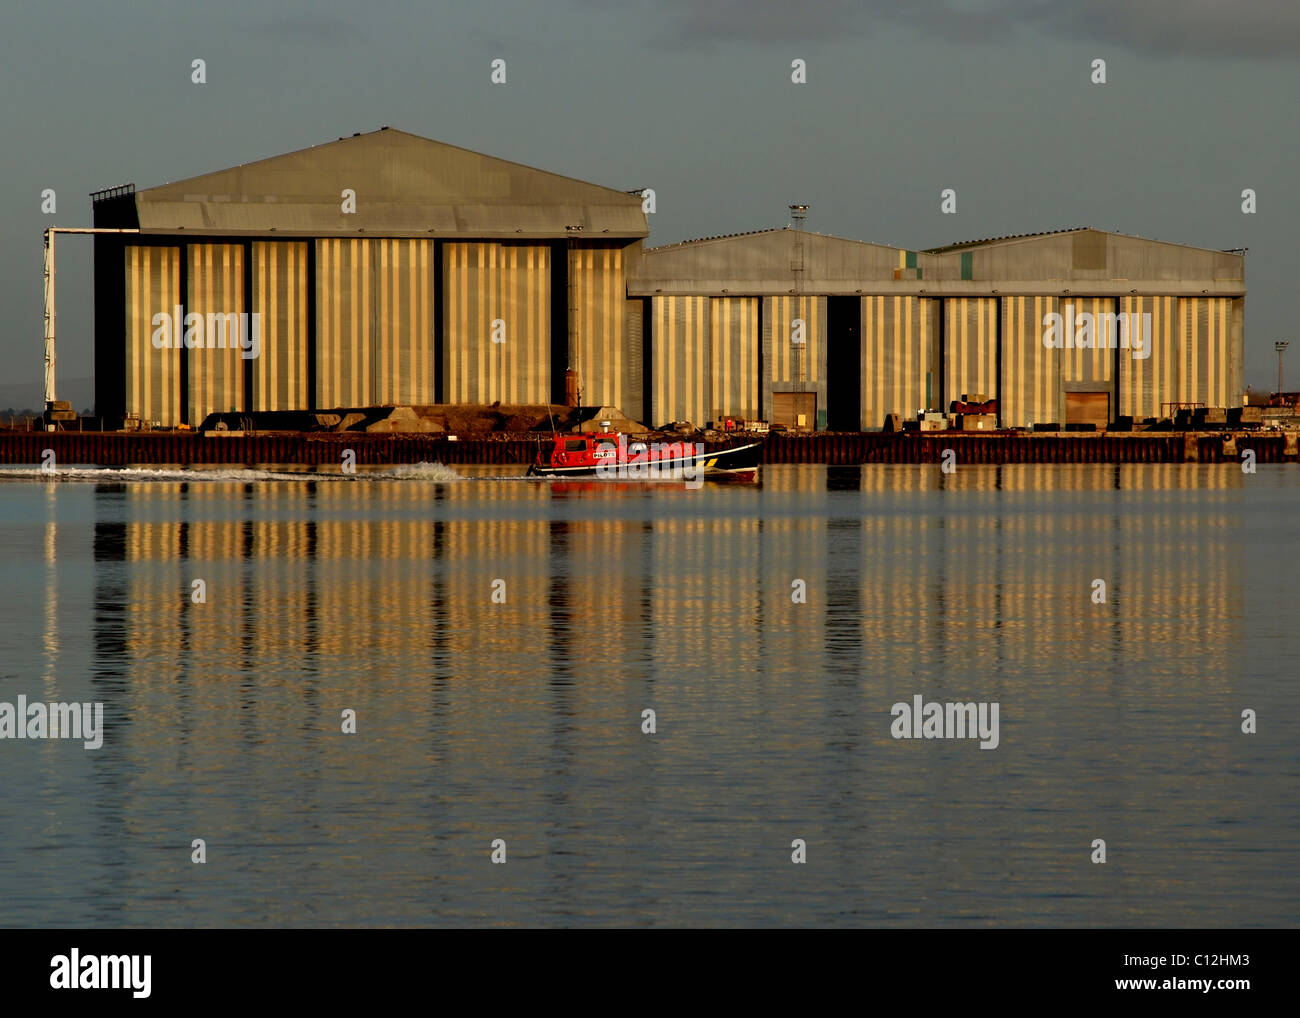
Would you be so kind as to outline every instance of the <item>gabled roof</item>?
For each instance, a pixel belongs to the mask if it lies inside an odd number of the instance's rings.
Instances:
[[[900,249],[892,245],[884,245],[826,234],[801,230],[791,226],[760,229],[689,239],[669,244],[660,245],[645,249],[645,253],[661,252],[719,242],[725,242],[776,234],[780,235],[793,234],[802,238],[807,245],[822,242],[833,245],[859,245],[896,251]]]
[[[810,294],[836,296],[907,294],[935,296],[992,292],[1028,294],[1056,294],[1072,291],[1100,296],[1152,293],[1228,296],[1244,294],[1244,260],[1239,254],[1156,241],[1084,227],[976,240],[920,252],[802,231],[787,227],[705,238],[649,249],[629,262],[627,285],[629,296],[735,296]]]
[[[275,232],[276,236],[384,236],[519,239],[634,239],[647,237],[649,230],[640,195],[599,186],[393,129],[383,129],[136,192],[135,197],[140,229],[148,233],[258,234]],[[355,192],[355,213],[342,212],[344,189]]]
[[[779,232],[781,228],[766,228],[729,234],[718,235],[689,239],[669,244],[661,245],[645,249],[645,253],[657,252],[717,241],[730,240],[735,238],[748,237],[770,233]]]
[[[628,267],[628,291],[630,295],[671,294],[792,293],[797,285],[807,292],[854,292],[864,279],[892,279],[894,270],[903,265],[905,252],[898,248],[825,235],[786,227],[704,238],[648,249]]]
[[[1073,233],[1091,229],[1090,227],[1079,227],[1004,236],[959,242],[924,250],[928,254],[942,254],[957,250],[1010,241],[1041,237],[1067,233]]]
[[[924,249],[922,253],[930,255],[941,255],[964,250],[1005,245],[1032,243],[1047,238],[1058,238],[1067,234],[1089,234],[1144,244],[1183,248],[1193,251],[1239,255],[1245,249],[1214,249],[1168,241],[1115,231],[1107,231],[1085,226],[964,241],[928,249]]]

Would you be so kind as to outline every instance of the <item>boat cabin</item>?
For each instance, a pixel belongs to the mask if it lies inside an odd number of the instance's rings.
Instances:
[[[543,446],[539,451],[538,465],[560,467],[596,466],[603,462],[619,462],[620,446],[620,434],[616,432],[599,432],[601,433],[556,435],[549,450]],[[627,460],[634,460],[648,454],[647,446],[641,441],[627,442],[624,438]]]

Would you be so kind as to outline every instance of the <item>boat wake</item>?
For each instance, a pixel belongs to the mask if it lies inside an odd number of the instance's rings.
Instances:
[[[457,481],[467,479],[451,467],[438,462],[431,463],[422,462],[414,464],[394,466],[387,471],[367,474],[364,479],[373,480],[400,480]]]

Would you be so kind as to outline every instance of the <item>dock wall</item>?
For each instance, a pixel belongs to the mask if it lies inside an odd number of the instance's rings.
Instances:
[[[192,433],[0,432],[0,465],[40,465],[46,449],[53,450],[56,464],[117,466],[148,464],[339,465],[345,449],[353,449],[358,465],[408,464],[438,461],[446,464],[525,465],[536,456],[536,440],[519,438],[449,441],[443,436],[415,435],[262,434],[213,436]],[[952,449],[961,464],[1240,462],[1242,451],[1251,448],[1260,464],[1298,460],[1298,433],[1256,432],[1182,432],[1098,434],[827,433],[770,436],[764,443],[764,463],[939,463],[946,449]],[[734,441],[707,444],[710,450],[743,443]]]

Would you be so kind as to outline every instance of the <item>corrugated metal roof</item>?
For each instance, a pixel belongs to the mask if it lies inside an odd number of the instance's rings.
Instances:
[[[993,243],[1077,232],[1093,228],[1086,227],[1067,228],[1014,235],[1010,235],[959,242],[923,250],[925,254],[940,254],[959,249],[974,247]]]
[[[856,240],[813,231],[799,230],[791,226],[785,226],[689,239],[674,243],[645,248],[645,253],[658,252],[712,242],[779,233],[802,233],[804,236],[848,244],[862,244],[874,247],[885,247],[897,250],[897,245],[886,245],[868,241]]]
[[[649,230],[640,195],[603,187],[392,129],[383,129],[137,192],[135,198],[142,232],[296,236],[451,236],[505,239],[631,239],[648,237]],[[355,212],[342,212],[343,189],[355,191]]]
[[[678,242],[647,248],[646,253],[653,251],[660,251],[714,241],[772,233],[790,229],[790,227],[782,228],[767,228],[728,234],[709,236],[685,240]]]
[[[966,241],[923,250],[924,254],[942,254],[986,245],[1089,231],[1140,242],[1165,246],[1180,247],[1198,251],[1218,251],[1222,253],[1243,254],[1245,249],[1214,249],[1172,241],[1167,241],[1135,234],[1131,234],[1116,230],[1100,230],[1087,226],[1083,227],[1068,228]]]
[[[726,293],[734,289],[759,293],[788,293],[795,284],[808,287],[809,292],[838,292],[859,287],[862,280],[891,278],[900,261],[900,249],[789,228],[767,229],[693,240],[646,250],[628,264],[628,292],[635,296],[650,293]]]

